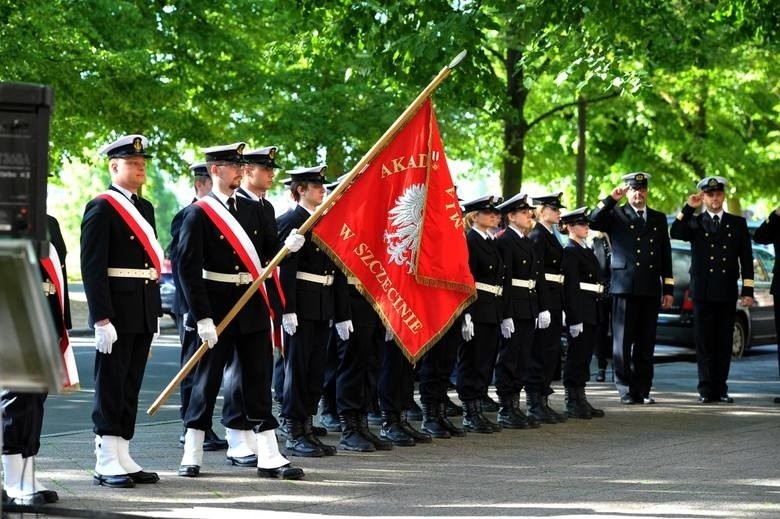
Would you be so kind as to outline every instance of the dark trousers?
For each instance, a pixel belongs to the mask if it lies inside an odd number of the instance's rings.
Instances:
[[[425,403],[437,403],[446,400],[451,375],[456,363],[458,348],[462,340],[460,325],[456,321],[430,350],[423,355],[420,364],[419,377],[420,381],[419,388],[421,401]]]
[[[611,319],[612,309],[612,297],[607,297],[597,303],[601,307],[599,313],[604,316],[596,327],[594,341],[594,353],[597,359],[597,367],[602,370],[606,370],[609,358],[613,358],[613,342],[611,334],[612,318]]]
[[[112,354],[96,353],[94,367],[95,388],[92,414],[93,430],[96,435],[120,436],[128,441],[133,438],[137,412],[139,394],[150,349],[153,333],[128,333],[118,332],[118,339],[113,345]]]
[[[515,332],[508,339],[501,337],[495,369],[496,390],[501,397],[519,393],[524,386],[530,364],[535,330],[533,319],[514,319]]]
[[[735,316],[735,302],[708,302],[694,301],[694,308],[693,312],[696,350],[699,380],[698,389],[700,395],[715,399],[727,395],[728,389],[727,382],[732,354],[733,332]]]
[[[778,307],[778,297],[776,293],[773,297],[774,305],[775,327],[775,331],[776,343],[778,340],[777,336],[780,332],[780,307]],[[777,350],[778,356],[778,369],[780,375],[780,346]]]
[[[370,380],[372,376],[370,372],[371,357],[384,346],[384,338],[385,330],[378,318],[372,322],[365,322],[353,321],[354,329],[348,341],[338,341],[339,362],[336,374],[336,404],[339,413],[350,412],[367,413]]]
[[[401,413],[413,400],[415,372],[413,368],[394,341],[384,341],[383,352],[378,384],[379,403],[381,411],[391,413]]]
[[[474,336],[471,341],[461,341],[458,351],[456,366],[456,387],[460,400],[464,402],[482,399],[487,396],[487,388],[491,380],[500,334],[500,328],[498,324],[474,322]]]
[[[526,383],[526,390],[539,393],[545,396],[552,394],[551,384],[560,361],[561,349],[562,315],[561,310],[550,310],[551,318],[550,326],[545,329],[536,329],[532,349],[530,366]]]
[[[216,400],[222,381],[223,373],[229,374],[225,379],[225,403],[222,408],[239,409],[241,411],[229,411],[229,416],[223,415],[222,424],[228,428],[246,430],[253,429],[258,432],[277,428],[278,423],[271,413],[271,391],[270,393],[272,356],[269,330],[242,335],[233,327],[229,327],[219,338],[217,344],[204,354],[196,368],[191,396],[185,417],[185,424],[188,428],[207,430],[212,429],[212,419]]]
[[[40,439],[42,428],[44,409],[44,403],[47,397],[47,393],[24,393],[5,391],[0,396],[0,407],[2,407],[2,454],[7,455],[20,454],[25,458],[37,455],[40,445]]]
[[[284,418],[302,421],[316,414],[322,391],[327,351],[327,342],[329,331],[328,322],[315,320],[304,319],[299,317],[299,324],[295,334],[291,336],[285,332],[286,350],[284,384],[281,414]]]
[[[340,344],[342,342],[339,338],[334,325],[330,330],[326,350],[326,363],[323,378],[322,412],[325,413],[337,414],[337,373],[345,347]]]
[[[565,388],[580,388],[585,386],[590,377],[590,365],[593,353],[596,324],[583,323],[583,330],[576,338],[572,338],[569,334],[567,353],[563,370],[563,383]]]
[[[185,330],[181,316],[177,316],[176,322],[179,333],[181,347],[180,364],[182,366],[190,359],[200,345],[201,341],[195,330]],[[180,416],[183,421],[186,414],[186,410],[189,404],[194,378],[194,368],[184,377],[180,384],[180,399],[181,403],[180,410]]]
[[[275,351],[273,363],[273,397],[276,402],[281,402],[283,398],[284,388],[285,364],[287,341],[287,337],[284,337],[283,341],[284,347],[284,355],[281,350]]]
[[[654,364],[653,360],[659,304],[659,298],[653,297],[622,295],[613,295],[612,318],[613,350],[613,363],[616,387],[621,395],[629,394],[637,398],[643,398],[649,395],[654,374]]]

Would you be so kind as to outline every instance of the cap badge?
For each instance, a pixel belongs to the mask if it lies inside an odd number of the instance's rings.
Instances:
[[[718,183],[717,179],[713,178],[711,178],[708,183],[708,186],[713,187],[717,186],[718,184]]]
[[[243,143],[239,144],[236,150],[237,154],[239,155],[243,155],[244,147],[245,149],[245,145],[246,144]]]
[[[638,174],[635,176],[635,180],[640,182],[644,180],[645,178],[643,174]]]
[[[269,150],[269,155],[270,159],[274,159],[276,154],[276,150],[273,148],[271,148],[270,152]]]
[[[135,137],[133,141],[133,146],[135,151],[138,152],[143,151],[142,140],[140,137]]]

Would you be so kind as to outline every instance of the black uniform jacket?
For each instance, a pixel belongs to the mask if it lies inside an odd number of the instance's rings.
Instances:
[[[135,333],[153,333],[157,331],[158,317],[162,317],[159,282],[146,279],[108,277],[107,268],[153,269],[153,262],[141,244],[117,211],[104,199],[96,198],[87,203],[81,226],[81,271],[89,309],[89,323],[91,327],[97,321],[109,318],[118,332]],[[139,197],[137,207],[144,218],[155,229],[154,209],[150,202]]]
[[[541,287],[544,279],[544,273],[539,255],[535,251],[535,246],[529,238],[520,236],[515,230],[508,228],[497,238],[496,242],[506,268],[505,291],[508,295],[503,318],[514,318],[532,320],[536,318],[539,312],[540,302],[539,304],[540,292],[535,288],[531,289],[512,285],[512,279],[529,280],[534,281],[537,287]]]
[[[171,235],[171,241],[168,248],[168,256],[171,262],[172,276],[175,288],[174,296],[171,307],[171,313],[178,315],[183,315],[188,312],[188,307],[181,284],[178,273],[178,257],[179,233],[187,208],[185,207],[176,214],[172,220],[170,229]],[[197,202],[196,197],[191,203]]]
[[[562,274],[562,265],[563,247],[556,237],[544,227],[541,223],[537,223],[530,232],[528,237],[535,243],[535,250],[541,261],[545,273],[558,275]],[[538,290],[540,294],[540,310],[561,310],[563,307],[563,286],[559,283],[551,281],[545,281]]]
[[[65,263],[67,251],[58,222],[54,217],[47,215],[48,233],[49,242],[53,245],[59,257],[63,278],[64,306],[64,313],[60,306],[59,294],[48,294],[47,299],[58,337],[63,337],[67,329],[72,327],[67,280],[67,273]],[[45,269],[41,266],[40,271],[44,282],[54,282],[49,277]]]
[[[305,233],[305,243],[298,252],[290,253],[280,266],[280,278],[285,297],[284,313],[296,313],[298,318],[323,321],[333,319],[335,323],[350,319],[349,297],[346,278],[328,256],[311,238],[311,231]],[[286,238],[292,230],[300,227],[310,215],[306,209],[299,205],[280,216],[277,220],[280,237]],[[334,282],[330,286],[295,278],[299,271],[321,276],[333,276]]]
[[[646,207],[646,221],[639,218],[632,207],[628,203],[617,207],[617,202],[610,196],[602,200],[590,215],[591,229],[605,232],[610,236],[612,249],[610,291],[614,294],[646,296],[660,298],[661,294],[672,295],[674,286],[670,242],[665,214]]]
[[[759,244],[773,244],[774,248],[776,254],[780,253],[780,217],[773,211],[768,218],[756,230],[753,237],[754,241]],[[778,275],[780,272],[780,263],[776,261],[773,268],[773,278],[771,288],[771,294],[780,294],[780,279]]]
[[[692,297],[694,301],[715,302],[735,301],[738,296],[737,282],[741,273],[743,281],[742,296],[753,296],[753,262],[751,240],[745,218],[724,212],[718,231],[708,213],[704,212],[694,216],[694,208],[686,204],[671,226],[670,233],[672,238],[685,240],[691,243],[692,260],[690,269]]]
[[[563,259],[564,285],[564,308],[567,324],[572,325],[581,323],[598,324],[600,316],[598,312],[600,307],[597,302],[599,296],[598,292],[581,289],[580,283],[597,284],[602,283],[598,261],[592,249],[580,246],[573,240],[564,248]]]
[[[469,266],[475,282],[496,286],[503,288],[505,284],[505,267],[495,239],[486,239],[475,230],[471,229],[466,236],[469,255]],[[506,294],[498,295],[477,289],[477,299],[463,313],[469,313],[474,322],[497,324],[503,319],[506,305]]]
[[[218,324],[250,286],[203,279],[203,270],[226,274],[247,272],[247,268],[228,241],[199,205],[193,204],[186,208],[184,218],[179,232],[178,257],[178,274],[189,309],[187,326],[195,327],[196,321],[210,317]],[[263,264],[279,250],[279,243],[271,222],[267,221],[259,204],[241,197],[236,197],[237,219],[253,244]],[[270,329],[269,311],[260,293],[255,293],[234,320],[240,333],[247,334]],[[212,192],[208,194],[212,197],[218,199]]]

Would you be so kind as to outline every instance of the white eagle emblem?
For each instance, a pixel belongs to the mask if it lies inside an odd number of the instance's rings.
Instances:
[[[426,198],[426,187],[422,184],[412,184],[396,199],[395,204],[388,214],[388,218],[392,232],[386,230],[384,234],[384,241],[387,245],[387,252],[392,262],[400,266],[408,265],[408,272],[413,273],[415,268],[414,259],[418,251],[422,226],[423,211]]]

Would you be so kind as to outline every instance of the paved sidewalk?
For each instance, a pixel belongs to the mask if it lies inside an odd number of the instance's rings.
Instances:
[[[140,426],[133,442],[133,455],[146,469],[160,472],[161,483],[124,490],[92,486],[93,435],[88,431],[43,437],[38,470],[43,482],[60,493],[60,507],[100,511],[139,513],[155,517],[228,518],[257,517],[298,517],[315,514],[331,516],[512,516],[686,518],[721,517],[780,518],[780,407],[771,400],[780,393],[775,349],[768,348],[732,364],[730,387],[737,404],[700,406],[695,400],[696,364],[682,360],[656,366],[655,406],[619,406],[611,384],[593,384],[589,390],[591,402],[606,409],[606,419],[576,420],[541,428],[435,441],[431,444],[370,454],[340,453],[334,457],[315,459],[293,458],[294,463],[306,469],[306,479],[294,482],[257,479],[253,469],[231,467],[224,462],[224,452],[205,453],[202,477],[192,480],[175,475],[182,454],[177,441],[181,428],[177,421]],[[551,399],[555,408],[562,408],[562,390]],[[326,441],[336,444],[338,436],[331,433]]]

